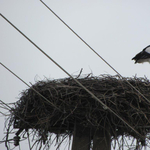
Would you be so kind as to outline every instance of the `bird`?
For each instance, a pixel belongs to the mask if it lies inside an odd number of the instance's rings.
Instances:
[[[134,57],[133,56],[132,60],[135,60],[135,65],[136,63],[140,63],[149,62],[150,64],[150,45],[149,45],[146,47]]]

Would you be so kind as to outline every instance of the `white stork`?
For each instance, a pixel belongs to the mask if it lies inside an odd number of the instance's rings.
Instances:
[[[134,57],[131,59],[136,61],[134,62],[136,63],[140,63],[149,62],[150,64],[150,45],[146,47]]]

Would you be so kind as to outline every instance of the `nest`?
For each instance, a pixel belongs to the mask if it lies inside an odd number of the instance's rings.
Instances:
[[[54,133],[58,135],[72,135],[74,128],[75,122],[83,128],[89,129],[91,132],[91,138],[98,129],[104,130],[108,130],[112,138],[116,138],[123,135],[131,136],[135,138],[144,145],[146,137],[149,132],[150,128],[150,103],[146,100],[129,85],[126,81],[127,80],[136,88],[148,99],[150,100],[150,83],[148,79],[144,78],[136,78],[138,77],[131,78],[121,79],[117,76],[102,75],[98,77],[90,76],[85,77],[76,79],[89,90],[106,105],[113,111],[129,124],[132,128],[136,130],[139,134],[133,131],[126,123],[122,121],[115,115],[106,108],[105,108],[88,93],[76,83],[73,79],[69,78],[60,79],[56,80],[51,80],[39,81],[30,88],[22,92],[19,101],[15,104],[15,108],[11,112],[11,117],[10,119],[15,129],[19,129],[16,135],[19,135],[22,131],[26,132],[30,129],[38,132],[39,139],[44,143],[48,140],[49,133]],[[49,101],[47,101],[37,94],[33,89],[33,88],[46,98]]]

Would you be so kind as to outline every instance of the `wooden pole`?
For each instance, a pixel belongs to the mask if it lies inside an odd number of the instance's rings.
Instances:
[[[80,126],[76,124],[75,124],[73,136],[73,139],[72,150],[90,150],[91,141],[90,138],[90,131],[87,129]]]
[[[93,150],[111,150],[111,137],[108,132],[109,131],[103,130],[97,130],[94,135],[93,140]]]

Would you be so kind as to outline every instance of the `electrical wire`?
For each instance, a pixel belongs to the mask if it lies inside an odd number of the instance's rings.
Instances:
[[[78,35],[70,26],[57,15],[52,9],[41,0],[40,0],[43,5],[55,15],[64,25],[78,37],[83,43],[87,46],[101,59],[103,59],[101,60],[105,62],[103,63],[106,63],[114,72],[118,74],[118,76],[125,80],[134,90],[138,93],[146,100],[150,103],[150,100],[148,99],[138,90],[126,79],[110,64],[99,54],[86,42],[83,38],[80,38],[82,37]]]
[[[1,14],[0,14],[2,17],[3,18],[12,26],[21,34],[31,43],[40,51],[47,57],[56,65],[63,71],[71,78],[80,86],[86,91],[88,92],[86,93],[89,93],[92,97],[93,98],[99,102],[103,107],[103,108],[108,110],[116,116],[122,121],[129,127],[138,135],[143,138],[145,138],[136,130],[126,121],[120,116],[116,113],[110,108],[106,105],[99,99],[90,91],[84,86],[76,79],[73,77],[62,67],[47,54],[39,47],[30,39],[22,32],[14,25],[5,17]],[[14,74],[15,75],[13,72],[11,73]],[[11,70],[9,71],[11,72]]]
[[[12,74],[16,77],[22,82],[30,88],[40,96],[54,107],[60,111],[62,111],[57,107],[51,102],[41,94],[31,86],[28,84],[22,79],[12,71],[8,68],[2,63],[0,61],[0,65],[1,65],[6,69]],[[9,106],[9,108],[10,108],[10,107]]]

